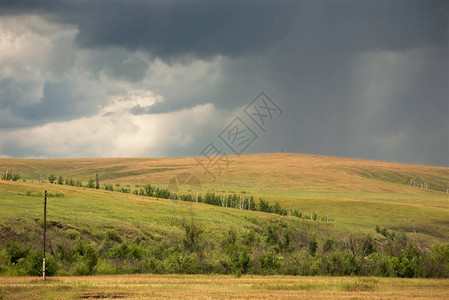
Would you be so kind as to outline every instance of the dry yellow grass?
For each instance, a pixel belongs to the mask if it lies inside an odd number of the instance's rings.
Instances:
[[[123,276],[60,277],[51,278],[45,282],[36,277],[2,278],[0,282],[0,298],[9,299],[82,299],[91,298],[114,299],[218,299],[349,299],[447,299],[449,295],[449,281],[432,279],[365,278],[343,277],[303,277],[281,276],[245,276],[238,278],[228,276],[198,275],[129,275]]]
[[[198,166],[196,158],[99,158],[77,159],[0,159],[0,171],[10,168],[21,174],[25,174],[25,179],[37,179],[40,172],[46,176],[51,173],[85,181],[95,176],[97,170],[103,182],[140,183],[154,183],[166,185],[173,176],[185,172],[192,173],[199,177],[203,185],[215,188],[239,188],[253,190],[326,191],[390,192],[411,193],[419,193],[421,189],[409,187],[406,183],[399,185],[393,182],[388,182],[387,178],[368,178],[362,173],[382,173],[397,174],[423,181],[428,180],[432,189],[432,179],[439,179],[438,185],[444,184],[441,180],[449,187],[449,168],[384,162],[312,155],[275,153],[235,156],[230,156],[227,169],[223,164],[222,175],[215,183],[210,176],[205,176],[203,167]]]

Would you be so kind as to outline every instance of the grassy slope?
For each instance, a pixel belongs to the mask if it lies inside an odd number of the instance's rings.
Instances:
[[[121,237],[126,240],[136,237],[141,237],[145,239],[171,236],[180,238],[184,236],[183,223],[188,223],[192,220],[203,230],[207,240],[217,242],[222,239],[225,232],[230,229],[234,229],[240,232],[275,222],[281,217],[273,214],[243,211],[235,209],[218,207],[205,204],[159,199],[107,191],[48,184],[42,184],[27,182],[14,182],[0,181],[0,201],[2,208],[0,212],[0,243],[6,240],[28,241],[35,245],[39,245],[42,231],[36,224],[41,224],[43,215],[42,194],[45,189],[49,191],[47,210],[47,221],[54,224],[48,228],[52,243],[57,243],[61,237],[61,228],[65,230],[73,228],[80,232],[86,240],[100,241],[109,227],[117,229]],[[331,234],[338,231],[332,224],[318,224],[312,221],[298,219],[294,217],[283,217],[284,221],[298,228],[307,228],[312,232],[322,231]],[[7,232],[14,232],[14,236],[10,236]]]
[[[36,194],[44,189],[64,193],[65,197],[53,198],[49,213],[50,217],[69,223],[89,224],[89,226],[110,226],[114,221],[131,230],[146,230],[159,231],[172,230],[172,216],[179,219],[191,217],[193,211],[194,217],[213,234],[224,227],[249,226],[256,219],[277,218],[266,214],[247,212],[198,204],[174,202],[109,192],[54,185],[29,183],[43,173],[45,177],[50,173],[86,182],[90,178],[94,178],[95,172],[99,170],[101,182],[128,184],[152,183],[166,187],[171,177],[184,172],[193,173],[200,179],[203,189],[218,192],[251,194],[256,198],[261,197],[271,202],[279,201],[284,208],[296,208],[307,214],[315,211],[320,216],[327,214],[334,220],[331,224],[318,224],[333,232],[350,231],[373,232],[377,223],[382,227],[405,230],[412,236],[431,242],[443,242],[449,240],[449,195],[444,192],[449,185],[449,168],[412,165],[296,154],[264,154],[232,157],[226,172],[215,182],[204,176],[201,168],[196,165],[196,160],[191,158],[125,159],[121,158],[95,159],[30,160],[0,159],[0,172],[9,168],[29,181],[25,183],[0,183],[0,194],[3,210],[0,214],[3,220],[12,218],[29,219],[41,214],[41,198],[25,196],[25,191],[29,190]],[[420,182],[428,182],[428,190],[409,186],[410,179]],[[309,221],[300,221],[290,218],[293,223],[304,224]],[[183,192],[189,192],[187,186]]]

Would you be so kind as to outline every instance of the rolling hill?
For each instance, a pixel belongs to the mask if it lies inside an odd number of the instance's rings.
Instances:
[[[425,238],[440,240],[449,240],[449,194],[445,192],[449,187],[449,168],[392,163],[320,156],[293,154],[262,154],[230,157],[228,166],[223,168],[221,176],[214,181],[212,177],[207,175],[194,158],[112,158],[88,159],[0,159],[0,171],[12,170],[29,182],[38,180],[40,173],[46,179],[50,173],[67,178],[87,182],[98,170],[101,183],[128,185],[132,186],[149,183],[167,188],[171,179],[180,174],[193,174],[198,180],[202,193],[213,191],[217,193],[233,193],[245,195],[253,195],[255,199],[262,198],[271,202],[277,201],[288,209],[298,209],[309,215],[313,210],[320,216],[326,215],[335,220],[335,225],[344,229],[367,230],[374,228],[376,224],[395,229],[401,229]],[[190,186],[180,185],[181,193],[189,193]],[[427,183],[427,189],[416,186]]]
[[[90,274],[74,262],[83,260],[73,258],[78,239],[93,246],[101,259],[95,269],[100,274],[135,272],[166,272],[171,264],[164,259],[164,266],[158,269],[157,264],[141,266],[139,260],[126,251],[137,248],[150,258],[148,245],[165,249],[184,249],[196,254],[195,259],[220,256],[219,250],[229,239],[228,234],[237,234],[234,239],[243,243],[249,239],[255,239],[250,252],[250,261],[258,261],[268,251],[280,253],[309,248],[317,240],[318,250],[325,254],[327,240],[338,241],[343,245],[352,241],[352,236],[370,235],[378,248],[386,248],[394,238],[375,230],[377,226],[393,233],[403,232],[425,252],[435,243],[447,243],[449,239],[449,194],[445,192],[449,185],[449,168],[391,163],[297,154],[261,154],[230,157],[228,164],[216,178],[207,175],[195,158],[118,158],[84,159],[0,159],[0,172],[8,170],[22,177],[17,181],[0,181],[0,227],[0,242],[4,245],[11,242],[23,244],[38,250],[42,231],[42,203],[44,190],[48,190],[48,219],[51,253],[62,262],[64,255],[69,255],[60,274]],[[172,194],[207,194],[226,195],[235,194],[244,198],[252,196],[256,203],[260,197],[271,204],[277,202],[289,212],[286,216],[170,199],[161,199],[111,191],[47,183],[49,174],[80,181],[85,185],[89,179],[94,179],[98,171],[101,186],[126,187],[130,191],[137,190],[147,184],[171,189]],[[232,263],[217,266],[210,262],[220,272],[230,272]],[[107,262],[116,261],[119,257],[122,269],[112,268]],[[302,212],[301,218],[290,215],[293,210]],[[174,177],[178,182],[174,190],[172,185]],[[181,268],[172,272],[181,273],[187,271]],[[266,246],[257,249],[257,241]],[[196,179],[182,184],[185,178]],[[144,247],[135,240],[145,241]],[[129,269],[129,260],[135,269]],[[315,221],[312,216],[318,215]]]

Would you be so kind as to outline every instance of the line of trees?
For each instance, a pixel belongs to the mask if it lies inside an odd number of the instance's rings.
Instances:
[[[194,197],[191,195],[180,195],[179,199],[183,201],[203,203],[211,205],[219,206],[223,207],[240,209],[244,210],[259,211],[269,213],[273,213],[284,216],[288,214],[287,210],[281,207],[281,205],[277,202],[273,205],[271,205],[266,201],[260,198],[257,204],[253,196],[244,196],[235,194],[216,194],[212,192],[207,192],[204,197],[198,194]],[[296,214],[291,213],[291,214],[300,218],[302,214],[296,210],[295,211]],[[174,195],[173,199],[178,199],[178,196]]]
[[[218,206],[232,208],[278,214],[278,215],[285,216],[289,215],[310,220],[317,221],[319,220],[318,215],[313,211],[309,216],[296,209],[292,209],[288,210],[284,208],[276,201],[272,206],[269,202],[259,198],[258,202],[255,201],[253,196],[244,196],[235,194],[216,194],[213,192],[207,192],[203,198],[199,193],[194,196],[189,194],[177,196],[176,194],[172,195],[171,199],[178,199],[183,201],[203,203]],[[325,222],[330,222],[331,220],[328,215],[325,215],[320,219]]]
[[[74,181],[76,180],[65,178],[65,179],[61,176],[57,177],[56,175],[52,174],[51,173],[48,177],[49,182],[52,184],[66,185],[79,187],[83,187],[82,182],[78,180]],[[87,185],[84,187],[90,187],[90,185],[88,184],[92,183],[89,181]]]
[[[67,178],[63,178],[62,176],[57,177],[56,175],[52,174],[51,173],[48,177],[49,182],[52,184],[66,185],[70,186],[83,187],[95,189],[99,189],[100,187],[98,181],[98,177],[95,183],[92,178],[89,178],[87,184],[83,186],[82,182],[78,180],[75,181],[75,180]]]
[[[118,230],[111,228],[101,233],[92,234],[74,229],[53,228],[54,240],[51,252],[47,254],[47,275],[89,275],[146,273],[159,274],[231,274],[238,276],[245,274],[272,275],[374,276],[391,277],[426,277],[449,278],[449,244],[436,244],[426,251],[409,241],[403,232],[390,231],[389,239],[378,235],[374,237],[369,234],[351,234],[337,239],[317,236],[308,229],[290,225],[280,220],[256,224],[243,230],[228,229],[220,236],[212,236],[205,234],[199,223],[179,221],[176,225],[184,232],[180,235],[172,232],[156,235],[149,233],[144,236],[135,236],[125,240]],[[42,275],[41,251],[24,244],[9,241],[0,247],[0,275],[7,276]]]
[[[180,200],[184,201],[201,203],[218,206],[245,210],[258,211],[277,214],[283,216],[291,215],[296,217],[318,221],[318,215],[314,212],[307,216],[297,209],[291,210],[284,209],[277,201],[271,206],[269,202],[259,198],[258,202],[255,201],[253,196],[244,196],[235,194],[217,194],[213,192],[207,192],[203,197],[200,192],[194,195],[190,194],[184,194],[172,193],[167,189],[149,184],[143,185],[138,185],[132,190],[130,185],[122,186],[117,183],[115,185],[106,183],[100,186],[97,173],[95,182],[91,177],[85,186],[82,185],[81,181],[65,178],[61,176],[58,177],[51,173],[48,177],[49,182],[58,184],[96,189],[100,189],[124,193],[131,193],[136,195],[166,199]],[[327,222],[332,221],[326,214],[320,220]]]
[[[245,197],[235,194],[218,194],[207,192],[203,198],[198,192],[195,196],[189,195],[181,195],[172,193],[167,189],[149,184],[141,186],[137,185],[133,191],[129,184],[124,187],[117,183],[115,185],[111,184],[104,184],[100,186],[98,173],[97,171],[95,181],[91,177],[84,186],[81,181],[51,174],[47,177],[51,184],[56,184],[97,189],[101,189],[109,191],[114,191],[124,193],[131,193],[137,195],[166,199],[170,199],[202,203],[218,206],[271,213],[277,214],[283,216],[290,215],[295,217],[308,219],[318,221],[318,216],[314,211],[309,215],[304,215],[297,209],[288,211],[277,202],[271,205],[260,197],[258,203],[255,202],[253,196]],[[8,169],[1,179],[6,180],[11,180],[16,181],[21,178],[18,174],[14,174]],[[327,222],[332,221],[326,214],[321,220]]]

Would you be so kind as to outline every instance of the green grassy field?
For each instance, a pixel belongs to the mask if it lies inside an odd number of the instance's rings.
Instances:
[[[48,190],[49,194],[47,208],[47,222],[58,222],[71,227],[94,234],[96,230],[100,231],[113,227],[118,229],[121,233],[130,237],[135,235],[139,236],[152,235],[159,236],[169,233],[183,233],[179,226],[180,221],[190,222],[192,218],[200,227],[204,228],[207,234],[212,236],[222,234],[224,230],[236,229],[248,227],[255,223],[262,223],[279,219],[277,215],[258,212],[251,212],[235,209],[218,207],[200,203],[196,203],[165,199],[159,199],[107,191],[66,186],[25,182],[10,182],[0,181],[0,197],[3,208],[0,213],[3,226],[15,226],[18,231],[27,224],[32,225],[36,223],[36,219],[42,220],[43,212],[43,190]],[[311,221],[299,220],[293,217],[284,217],[285,221],[300,226],[304,223],[316,224]],[[322,224],[322,228],[326,227],[333,228],[332,224]],[[50,230],[56,227],[51,225]]]
[[[320,218],[327,214],[335,227],[342,230],[369,232],[377,225],[397,230],[401,229],[418,239],[428,242],[443,242],[449,240],[449,195],[445,192],[449,185],[449,168],[401,164],[296,154],[263,154],[231,157],[229,165],[218,180],[213,181],[204,174],[193,158],[124,159],[120,158],[100,159],[73,159],[39,160],[0,159],[0,170],[9,168],[29,181],[37,180],[39,174],[43,174],[45,179],[50,173],[86,183],[89,178],[95,178],[95,172],[99,172],[101,183],[128,185],[132,188],[137,184],[151,183],[166,188],[171,178],[182,173],[192,173],[200,180],[203,194],[207,191],[218,193],[234,193],[246,196],[252,195],[255,199],[262,198],[272,203],[277,201],[286,209],[298,209],[309,216],[314,210]],[[90,192],[95,197],[117,197],[92,191],[85,194],[77,189],[68,189],[66,200],[90,198]],[[47,189],[56,193],[65,187],[53,185],[24,185],[17,190],[29,189],[37,193]],[[428,189],[408,185],[411,179],[419,183],[427,182]],[[170,210],[161,202],[161,215],[165,215]],[[189,193],[189,186],[181,186],[181,193]],[[185,207],[177,202],[181,211]],[[155,223],[161,224],[157,216]],[[141,198],[131,197],[132,201]],[[199,211],[198,216],[204,215]],[[115,215],[111,209],[110,214]],[[15,211],[11,216],[19,212]]]

